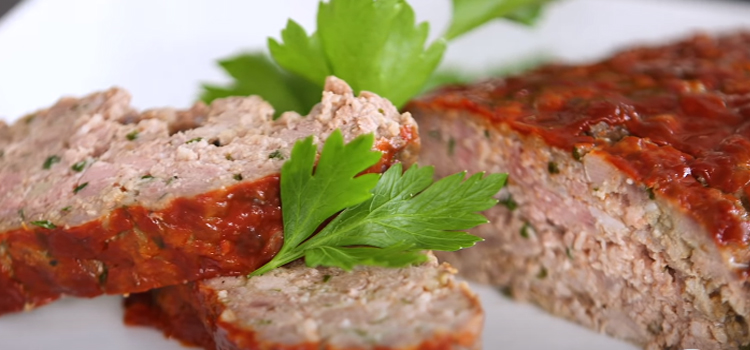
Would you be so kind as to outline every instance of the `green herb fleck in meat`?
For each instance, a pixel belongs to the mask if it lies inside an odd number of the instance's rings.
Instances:
[[[48,170],[52,167],[51,166],[61,161],[61,159],[59,156],[55,155],[52,155],[47,158],[46,159],[43,164],[43,169]]]
[[[132,141],[137,139],[139,134],[139,132],[138,130],[134,130],[132,131],[126,135],[127,140]]]
[[[551,174],[559,174],[560,172],[559,168],[557,164],[557,163],[551,161],[549,162],[548,163],[548,172]]]
[[[40,227],[47,229],[54,229],[57,227],[53,223],[48,220],[41,220],[39,221],[32,221],[31,224]]]
[[[87,162],[84,160],[82,161],[78,162],[71,166],[71,170],[75,171],[76,172],[81,172],[85,167]]]
[[[282,154],[280,150],[276,150],[269,155],[269,159],[278,159],[282,160],[285,159],[284,155]]]
[[[509,194],[506,198],[499,201],[498,204],[500,204],[506,207],[511,211],[514,211],[518,206],[517,202],[513,199],[512,195]]]
[[[74,188],[73,193],[76,194],[80,191],[87,187],[89,183],[87,182],[84,183],[79,185]]]

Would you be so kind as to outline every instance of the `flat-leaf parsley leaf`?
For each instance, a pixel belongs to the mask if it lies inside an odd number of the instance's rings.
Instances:
[[[534,23],[539,16],[543,6],[552,0],[452,0],[453,6],[453,17],[449,28],[445,36],[447,39],[453,39],[487,23],[488,22],[497,19],[509,19],[523,24],[530,25]]]
[[[344,80],[357,92],[365,90],[374,92],[386,98],[399,108],[423,90],[442,59],[447,41],[497,18],[503,18],[530,25],[538,16],[544,3],[551,0],[453,0],[453,19],[447,34],[428,44],[429,23],[416,23],[414,9],[404,0],[329,0],[318,3],[317,30],[308,35],[305,29],[295,21],[289,20],[279,39],[268,38],[268,46],[273,62],[261,53],[247,54],[220,61],[220,66],[235,79],[230,86],[203,85],[202,101],[209,103],[214,99],[230,96],[259,95],[273,105],[279,115],[282,111],[292,110],[305,115],[319,99],[327,76],[334,75]]]
[[[413,166],[404,173],[400,164],[394,165],[381,176],[374,174],[357,175],[378,161],[380,154],[372,151],[373,135],[359,137],[345,146],[338,130],[325,143],[318,164],[314,166],[316,151],[311,138],[297,142],[288,161],[283,165],[281,173],[281,196],[284,225],[284,243],[278,254],[268,263],[251,275],[259,275],[304,256],[307,266],[336,266],[347,270],[356,265],[374,265],[390,267],[399,267],[424,261],[423,250],[452,251],[472,246],[481,239],[462,231],[487,222],[486,218],[478,213],[495,205],[498,201],[493,198],[506,182],[507,174],[476,174],[466,179],[463,172],[433,182],[434,168]],[[324,221],[336,213],[339,214],[313,236],[315,232]]]
[[[260,95],[275,108],[277,116],[286,111],[295,111],[301,114],[306,114],[314,104],[318,102],[322,93],[322,88],[309,82],[305,79],[282,70],[264,54],[257,53],[242,55],[220,61],[219,65],[234,79],[234,83],[227,87],[209,84],[204,84],[201,100],[210,104],[214,99],[235,96]]]
[[[322,86],[327,75],[335,75],[350,84],[355,91],[368,90],[387,98],[396,106],[401,106],[420,91],[441,60],[446,47],[446,40],[438,39],[426,47],[429,26],[427,22],[416,24],[414,10],[403,0],[379,0],[375,1],[349,0],[332,0],[328,2],[320,2],[317,17],[318,31],[309,36],[299,24],[290,20],[282,33],[282,43],[270,38],[269,47],[274,59],[285,69],[305,77],[311,81]]]

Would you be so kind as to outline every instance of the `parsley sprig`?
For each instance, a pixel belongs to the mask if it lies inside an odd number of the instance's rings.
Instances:
[[[401,106],[410,98],[417,94],[439,63],[446,48],[445,39],[438,39],[425,48],[429,29],[428,22],[416,24],[414,10],[404,0],[333,0],[327,3],[320,2],[317,17],[318,31],[308,37],[299,25],[290,20],[282,34],[283,44],[269,38],[269,48],[274,59],[284,68],[322,86],[326,76],[334,75],[348,82],[355,91],[366,90],[374,92],[388,99],[396,106]]]
[[[327,76],[334,75],[346,81],[357,92],[364,90],[375,92],[400,107],[423,90],[441,61],[449,41],[496,19],[504,19],[531,25],[538,17],[544,4],[551,0],[452,0],[453,16],[448,32],[428,44],[429,26],[427,22],[416,23],[414,9],[404,0],[330,0],[320,2],[317,17],[317,30],[309,34],[296,21],[290,20],[281,32],[280,40],[269,38],[268,45],[272,60],[263,53],[246,54],[223,60],[218,63],[235,80],[227,87],[209,84],[204,85],[201,98],[206,104],[217,98],[232,96],[259,95],[271,103],[279,112],[290,110],[306,114],[319,99]]]
[[[281,172],[281,196],[284,225],[284,243],[280,251],[272,260],[251,275],[259,275],[303,257],[308,266],[336,266],[347,270],[357,265],[373,265],[391,267],[400,267],[425,261],[424,250],[452,251],[472,246],[481,239],[462,231],[487,222],[486,218],[478,213],[495,205],[498,201],[493,198],[505,183],[507,176],[503,174],[476,174],[466,179],[463,172],[433,182],[434,168],[413,166],[403,173],[401,164],[394,165],[382,175],[372,174],[358,175],[377,162],[381,155],[371,150],[373,143],[373,135],[363,135],[345,145],[338,129],[326,140],[316,167],[315,162],[317,148],[310,137],[297,142],[292,151],[291,157],[283,166]],[[315,234],[321,225],[337,212],[339,214]]]

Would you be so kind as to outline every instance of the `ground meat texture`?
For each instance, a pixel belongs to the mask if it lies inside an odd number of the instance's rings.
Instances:
[[[189,345],[199,346],[209,350],[293,350],[335,349],[340,350],[397,349],[422,350],[479,349],[483,315],[477,296],[464,284],[454,281],[454,270],[446,264],[440,265],[432,255],[431,260],[423,265],[398,269],[359,266],[349,273],[337,268],[309,268],[299,261],[257,277],[223,277],[132,295],[125,300],[127,324],[159,327],[166,335]]]
[[[499,195],[500,205],[486,212],[492,223],[472,231],[487,240],[471,250],[439,255],[457,267],[468,278],[496,285],[520,300],[533,301],[551,312],[650,349],[734,349],[750,344],[748,275],[750,224],[748,217],[748,191],[750,179],[750,32],[711,37],[702,34],[674,44],[626,50],[602,62],[581,66],[549,65],[518,76],[471,85],[447,88],[413,102],[406,108],[414,114],[424,136],[420,163],[436,165],[438,176],[465,170],[510,173],[507,189]]]
[[[264,264],[279,250],[282,240],[278,174],[295,141],[312,134],[321,143],[334,129],[341,129],[347,142],[360,134],[375,133],[376,147],[384,153],[380,163],[369,171],[382,171],[395,161],[412,159],[418,146],[417,128],[409,114],[400,114],[388,101],[368,92],[356,97],[344,82],[330,77],[321,101],[306,118],[290,112],[273,121],[273,108],[258,97],[230,98],[215,101],[209,106],[199,104],[188,110],[157,109],[140,113],[129,107],[129,95],[118,88],[79,99],[63,99],[52,107],[24,117],[11,126],[0,125],[0,191],[5,194],[0,200],[0,313],[22,310],[47,303],[63,295],[90,297],[103,294],[131,293],[210,277],[245,274]]]

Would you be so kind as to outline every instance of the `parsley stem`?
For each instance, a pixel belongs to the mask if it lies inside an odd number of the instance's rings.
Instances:
[[[249,274],[248,278],[249,277],[262,275],[272,270],[287,264],[304,256],[304,252],[299,250],[294,250],[290,252],[284,252],[283,248],[273,259],[258,269]]]

